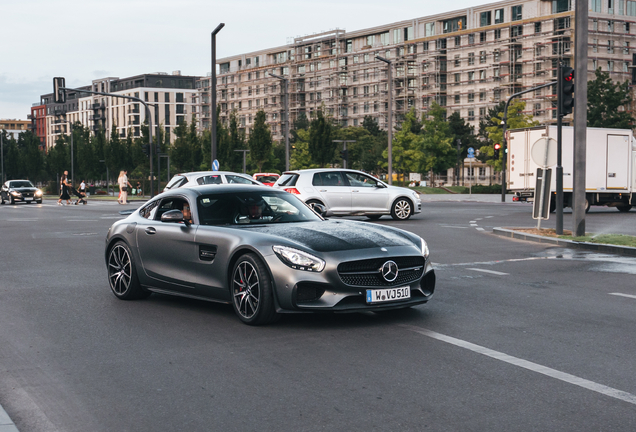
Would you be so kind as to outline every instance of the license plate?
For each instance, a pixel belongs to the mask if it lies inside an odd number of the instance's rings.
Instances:
[[[25,197],[25,201],[31,201],[34,199],[30,197]]]
[[[410,298],[410,286],[406,286],[404,287],[393,288],[377,289],[372,289],[366,290],[366,302],[370,304],[380,303],[406,299]]]

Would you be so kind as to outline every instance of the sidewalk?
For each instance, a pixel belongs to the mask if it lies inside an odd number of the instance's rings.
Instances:
[[[422,202],[439,202],[441,201],[450,202],[454,201],[459,202],[478,202],[501,203],[501,194],[420,194],[419,196]],[[512,203],[513,194],[507,194],[505,197],[505,203]]]
[[[6,412],[2,407],[0,404],[0,432],[18,432],[17,428]]]

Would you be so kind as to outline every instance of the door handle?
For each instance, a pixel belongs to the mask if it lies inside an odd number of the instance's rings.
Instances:
[[[319,190],[319,192],[327,192],[327,190]]]
[[[156,229],[153,227],[149,227],[145,229],[146,234],[152,235],[156,233]]]
[[[359,192],[359,190],[352,190],[352,192]]]

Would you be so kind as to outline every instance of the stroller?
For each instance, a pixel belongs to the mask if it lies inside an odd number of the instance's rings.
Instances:
[[[78,203],[82,203],[85,205],[87,204],[86,195],[87,194],[80,191],[79,191],[73,187],[69,187],[72,194],[78,197],[78,199],[73,203],[76,205],[80,204]]]

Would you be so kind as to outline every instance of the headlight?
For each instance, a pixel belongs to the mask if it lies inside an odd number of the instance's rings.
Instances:
[[[21,196],[21,193],[17,191],[11,191],[11,193],[10,191],[11,195],[16,196]]]
[[[35,196],[42,196],[42,192],[41,190],[37,190],[35,193]]]
[[[426,258],[424,259],[428,259],[429,255],[429,250],[427,244],[425,240],[421,239],[421,247],[422,255]]]
[[[325,266],[325,261],[319,258],[302,251],[293,248],[282,246],[273,246],[273,250],[281,261],[292,268],[300,270],[315,272],[321,272]]]

